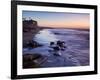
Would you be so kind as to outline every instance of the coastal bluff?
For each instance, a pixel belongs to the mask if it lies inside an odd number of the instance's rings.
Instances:
[[[38,22],[34,20],[30,19],[32,20],[23,20],[23,47],[27,47],[26,46],[29,41],[33,41],[32,40],[36,33],[37,34],[38,33],[40,29],[38,25]]]

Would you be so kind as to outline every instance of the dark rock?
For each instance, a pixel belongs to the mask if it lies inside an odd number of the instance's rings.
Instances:
[[[34,20],[30,19],[32,20],[23,20],[23,47],[28,47],[28,44],[31,48],[34,47],[32,48],[40,46],[42,46],[36,42],[33,43],[32,40],[33,38],[41,29],[42,28],[38,27],[38,22]],[[32,43],[30,43],[31,41]]]
[[[46,57],[40,54],[36,53],[32,54],[24,54],[23,57],[23,68],[36,68],[40,67],[40,64],[43,63],[46,59]]]
[[[25,44],[24,42],[23,47],[35,48],[43,46],[43,45],[36,42],[37,41],[30,40],[30,41]]]

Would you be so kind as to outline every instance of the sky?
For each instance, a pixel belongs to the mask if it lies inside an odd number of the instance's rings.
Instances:
[[[60,28],[76,28],[85,29],[89,29],[90,25],[90,14],[88,13],[75,13],[61,12],[50,12],[36,11],[23,11],[22,14],[22,18],[29,19],[31,18],[32,19],[37,21],[39,26],[44,27]]]

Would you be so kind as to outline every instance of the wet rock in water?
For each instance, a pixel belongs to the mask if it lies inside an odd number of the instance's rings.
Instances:
[[[36,42],[36,41],[31,40],[28,42],[23,44],[23,48],[24,47],[34,48],[43,46],[43,45]]]
[[[24,54],[23,57],[23,68],[36,68],[40,67],[40,64],[45,60],[45,56],[44,56],[40,54],[36,53],[34,54]]]

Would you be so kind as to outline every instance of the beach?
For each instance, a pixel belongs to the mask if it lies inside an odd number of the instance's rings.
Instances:
[[[31,49],[28,47],[23,47],[23,57],[24,55],[23,60],[24,58],[23,63],[23,68],[38,68],[55,67],[63,67],[80,66],[85,66],[89,65],[89,46],[90,48],[89,43],[89,30],[72,29],[67,29],[59,28],[61,29],[56,28],[58,29],[42,29],[37,31],[33,36],[30,34],[32,36],[32,40],[41,45],[43,46],[38,46],[34,48],[31,48]],[[61,50],[61,55],[59,56],[53,54],[52,49],[51,47],[50,49],[50,42],[55,42],[55,44],[58,40],[66,42],[65,43],[65,45],[66,47],[64,51]],[[34,55],[37,55],[40,56],[34,59]],[[31,56],[26,57],[24,57],[28,55],[28,54]],[[30,66],[25,66],[25,65],[29,65]],[[28,59],[25,59],[26,58]],[[30,61],[27,61],[28,60]],[[37,66],[34,66],[35,65]]]

